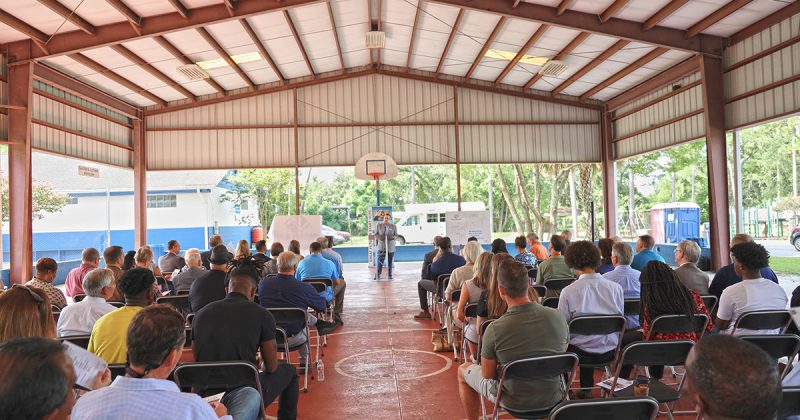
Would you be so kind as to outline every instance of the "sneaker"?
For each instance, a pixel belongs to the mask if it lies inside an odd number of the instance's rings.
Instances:
[[[432,319],[430,313],[427,311],[421,311],[419,314],[415,315],[414,314],[414,319],[421,320],[428,320]]]
[[[315,325],[319,336],[323,336],[329,334],[335,330],[338,326],[338,324],[333,322],[323,321],[325,320],[318,319]]]
[[[439,332],[442,333],[447,333],[447,327],[444,327],[440,328]]]
[[[344,324],[339,314],[334,314],[334,323],[340,326],[343,326]]]

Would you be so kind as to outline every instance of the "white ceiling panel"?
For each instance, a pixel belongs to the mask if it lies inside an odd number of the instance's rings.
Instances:
[[[473,61],[477,58],[477,56],[500,19],[500,17],[496,15],[473,11],[466,11],[463,17],[457,33],[453,40],[453,43],[447,56],[442,69],[444,73],[461,76],[465,75]]]
[[[575,0],[570,4],[569,9],[586,13],[595,14],[599,14],[604,11],[607,7],[613,3],[613,0]]]
[[[28,37],[22,33],[0,22],[0,43],[4,43],[28,39]]]
[[[80,29],[48,8],[35,1],[25,0],[2,0],[0,7],[5,11],[13,15],[24,22],[48,35],[56,33],[64,33]],[[1,37],[0,42],[4,42]]]
[[[411,63],[412,68],[429,71],[435,71],[454,23],[458,14],[458,9],[453,7],[442,6],[438,4],[430,3],[423,3],[423,12],[420,16],[413,55]]]
[[[74,11],[84,19],[93,25],[98,26],[117,22],[126,21],[125,17],[118,12],[104,0],[57,0],[67,8]]]
[[[708,28],[704,33],[726,37],[730,36],[764,17],[777,11],[788,5],[789,1],[767,0],[755,0]]]
[[[671,2],[671,0],[630,0],[625,7],[618,12],[615,16],[616,18],[640,22],[644,22],[659,10]]]
[[[382,11],[382,29],[386,34],[386,46],[382,55],[382,62],[386,64],[405,67],[409,45],[417,9],[417,2],[409,0],[409,2],[402,1],[398,2],[391,1],[385,2]]]
[[[122,0],[126,5],[138,15],[142,17],[161,15],[175,12],[175,10],[168,1],[160,0]]]
[[[155,41],[151,38],[146,38],[125,43],[124,46],[143,59],[158,70],[174,81],[182,85],[196,95],[202,95],[217,92],[205,82],[195,83],[187,80],[185,76],[176,69],[182,65],[182,62],[173,57],[172,54],[165,50]]]
[[[292,33],[286,21],[282,12],[278,13],[272,13],[255,16],[249,19],[251,26],[267,49],[285,77],[290,78],[308,76],[309,74],[304,62],[302,54],[295,41]],[[328,23],[327,28],[331,27]]]
[[[704,18],[725,5],[730,0],[694,0],[689,2],[668,17],[661,21],[658,25],[678,29],[687,29]]]

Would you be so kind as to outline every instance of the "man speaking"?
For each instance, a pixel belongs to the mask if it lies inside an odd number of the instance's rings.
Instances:
[[[383,222],[376,225],[374,238],[375,238],[378,254],[376,281],[380,279],[382,272],[384,260],[388,257],[387,265],[388,273],[388,278],[392,280],[392,271],[393,259],[395,252],[395,242],[397,233],[397,229],[396,225],[392,223],[390,215],[388,213],[384,215]]]

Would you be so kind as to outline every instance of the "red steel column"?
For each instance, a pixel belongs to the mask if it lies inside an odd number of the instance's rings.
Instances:
[[[31,138],[33,61],[26,61],[30,56],[31,42],[9,44],[8,86],[9,90],[8,99],[8,133],[9,145],[8,149],[9,183],[10,283],[26,283],[32,275],[32,188],[31,159],[32,155]]]
[[[721,59],[702,56],[698,58],[703,82],[703,88],[705,127],[707,154],[710,226],[711,257],[712,269],[716,271],[729,264],[729,251],[730,229],[727,172],[727,155],[724,119],[723,70]]]
[[[453,90],[454,94],[454,113],[455,143],[456,174],[457,186],[457,195],[458,211],[461,211],[462,198],[461,189],[460,162],[460,145],[459,124],[459,120],[458,116],[459,112],[458,103],[458,87],[454,86]]]
[[[134,167],[134,232],[135,246],[137,249],[142,246],[147,244],[147,210],[146,161],[146,133],[144,117],[143,113],[140,113],[140,119],[133,121]]]
[[[603,199],[604,225],[605,237],[611,237],[617,235],[617,191],[616,164],[614,158],[612,139],[612,122],[610,113],[605,109],[600,114],[600,129],[602,149],[601,152],[601,167],[603,182]]]
[[[299,125],[298,104],[297,89],[293,89],[293,97],[294,119],[293,123],[294,145],[295,173],[295,214],[300,216],[300,194],[299,171]]]

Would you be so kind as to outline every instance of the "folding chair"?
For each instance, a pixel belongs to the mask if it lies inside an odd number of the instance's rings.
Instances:
[[[107,303],[116,308],[121,308],[125,306],[125,302],[107,302]]]
[[[576,335],[581,336],[604,336],[610,334],[618,334],[618,343],[611,358],[600,362],[593,363],[589,363],[581,361],[579,356],[579,367],[594,368],[603,368],[605,373],[603,377],[605,379],[611,376],[610,368],[617,358],[625,329],[626,320],[624,316],[618,315],[588,315],[574,318],[569,322],[569,330],[570,336]],[[580,387],[576,389],[584,389]]]
[[[276,336],[276,340],[278,349],[287,353],[287,362],[290,362],[288,356],[290,352],[298,351],[304,346],[308,354],[305,362],[304,385],[302,391],[308,392],[309,360],[311,356],[310,335],[310,330],[308,324],[308,314],[305,309],[295,308],[274,308],[267,310],[272,314],[276,321],[276,325],[283,327],[290,325],[301,323],[303,324],[307,339],[302,343],[291,346],[288,345],[288,336],[285,341],[279,341],[280,337]],[[319,348],[317,348],[316,362],[319,363]]]
[[[557,309],[558,307],[559,301],[559,297],[547,297],[542,301],[542,305],[546,307]]]
[[[186,335],[185,340],[185,346],[191,346],[193,341],[193,320],[195,316],[195,313],[189,313],[186,317],[186,322],[185,331]]]
[[[535,283],[538,271],[538,269],[534,267],[528,266],[526,266],[528,274],[529,279],[532,284]]]
[[[577,279],[569,277],[571,278],[555,278],[546,280],[542,283],[547,287],[547,291],[551,292],[551,297],[558,297],[563,289],[572,283]]]
[[[110,364],[109,363],[108,368],[111,374],[111,378],[112,382],[117,376],[125,376],[126,374],[126,365],[124,364]]]
[[[550,415],[548,420],[655,420],[658,414],[658,402],[652,397],[631,397],[629,398],[601,399],[570,401],[563,402],[554,408]]]
[[[489,325],[497,319],[485,319],[482,323],[478,325],[479,338],[478,340],[475,358],[476,362],[480,365],[481,358],[480,358],[482,346],[482,339],[485,332]]]
[[[692,318],[684,315],[663,315],[656,318],[651,324],[649,333],[645,340],[649,342],[655,334],[682,333],[696,332],[698,338],[701,338],[709,321],[707,315],[703,314],[693,314]]]
[[[782,401],[779,407],[777,419],[781,420],[800,415],[800,386],[796,387],[783,387],[782,392]]]
[[[181,291],[176,291],[176,296],[188,296],[190,291],[188,290],[179,290]]]
[[[543,285],[534,284],[530,286],[536,291],[536,292],[539,297],[539,303],[543,302],[547,294],[547,287]]]
[[[465,325],[458,329],[455,324],[455,319],[453,319],[452,314],[453,308],[456,308],[461,296],[461,289],[452,292],[448,307],[446,313],[446,317],[448,320],[447,325],[448,339],[451,344],[456,344],[457,340],[460,344],[462,341],[460,337],[463,337],[463,329]],[[457,346],[453,345],[454,361],[459,362],[459,350]]]
[[[436,286],[436,292],[431,294],[431,299],[433,307],[433,319],[436,320],[438,316],[439,323],[444,324],[444,319],[443,315],[445,306],[444,292],[449,282],[450,274],[443,274],[438,276],[435,282]]]
[[[312,277],[301,280],[305,283],[310,283],[320,293],[327,290],[327,289],[320,290],[317,285],[315,287],[313,283],[321,283],[327,287],[331,287],[333,291],[333,282],[330,278],[320,277]],[[335,298],[328,302],[326,298],[326,304],[327,308],[324,314],[323,319],[327,321],[333,322],[333,317],[335,301]],[[270,276],[274,277],[274,275],[268,275]]]
[[[735,335],[737,329],[760,330],[779,330],[778,334],[782,334],[789,325],[791,321],[791,315],[788,310],[763,310],[761,311],[751,311],[743,313],[736,321],[731,335]]]
[[[800,351],[800,336],[793,334],[780,334],[776,335],[745,335],[737,337],[756,345],[767,353],[775,360],[785,357],[789,360],[781,375],[781,381],[792,369],[792,363],[794,359]]]
[[[469,324],[469,318],[477,318],[477,303],[475,303],[466,305],[464,310],[465,316],[466,321],[464,325],[465,330],[468,322]],[[466,335],[462,333],[461,349],[462,357],[462,362],[467,360],[467,341]],[[458,361],[458,359],[455,360]]]
[[[624,299],[624,316],[639,316],[641,311],[641,300],[638,298],[632,298],[628,299]]]
[[[191,312],[190,308],[189,299],[188,295],[183,295],[179,296],[163,296],[156,298],[156,304],[168,304],[175,308],[179,312],[185,317]]]
[[[630,365],[647,367],[665,365],[674,366],[683,366],[694,342],[689,340],[669,340],[665,341],[645,341],[631,343],[622,350],[622,354],[617,363],[610,391],[611,396],[618,396],[629,397],[633,396],[633,385],[618,391],[614,391],[623,365]],[[658,380],[651,380],[649,387],[649,395],[657,400],[659,404],[664,404],[669,419],[673,420],[672,404],[680,398],[685,376],[680,380],[676,389]]]
[[[317,293],[325,293],[328,286],[324,282],[318,281],[311,281],[311,279],[305,279],[302,283],[308,283],[314,288]],[[321,315],[323,320],[332,320],[333,316],[331,308],[332,306],[331,302],[326,302],[326,309]],[[327,336],[321,337],[323,346],[327,346]],[[317,342],[321,339],[317,334]],[[324,352],[322,354],[324,357]]]
[[[198,362],[181,364],[177,366],[173,373],[175,384],[183,390],[190,389],[195,392],[210,389],[217,389],[232,390],[244,386],[253,386],[263,396],[262,388],[260,382],[259,370],[253,364],[243,361],[229,361],[225,362]],[[261,410],[261,419],[267,419],[262,399]]]
[[[702,295],[701,298],[703,301],[705,306],[709,313],[709,314],[713,314],[716,308],[718,302],[718,298],[714,295]]]
[[[560,403],[567,399],[567,388],[572,379],[573,374],[578,362],[578,357],[573,353],[565,353],[561,354],[536,357],[518,360],[506,364],[503,368],[497,390],[496,400],[491,418],[497,420],[501,410],[505,411],[516,418],[531,419],[546,418],[555,406],[527,411],[517,411],[502,406],[503,385],[506,380],[523,381],[532,381],[545,379],[556,378],[560,380],[563,395]],[[482,394],[480,394],[483,413],[486,419],[485,401]],[[564,376],[568,377],[565,382]]]
[[[58,340],[62,342],[67,341],[77,346],[87,349],[90,339],[91,335],[73,335],[75,336],[70,336],[58,337]]]
[[[80,302],[85,299],[87,295],[85,294],[75,294],[77,295],[73,296],[73,302],[76,303]]]

